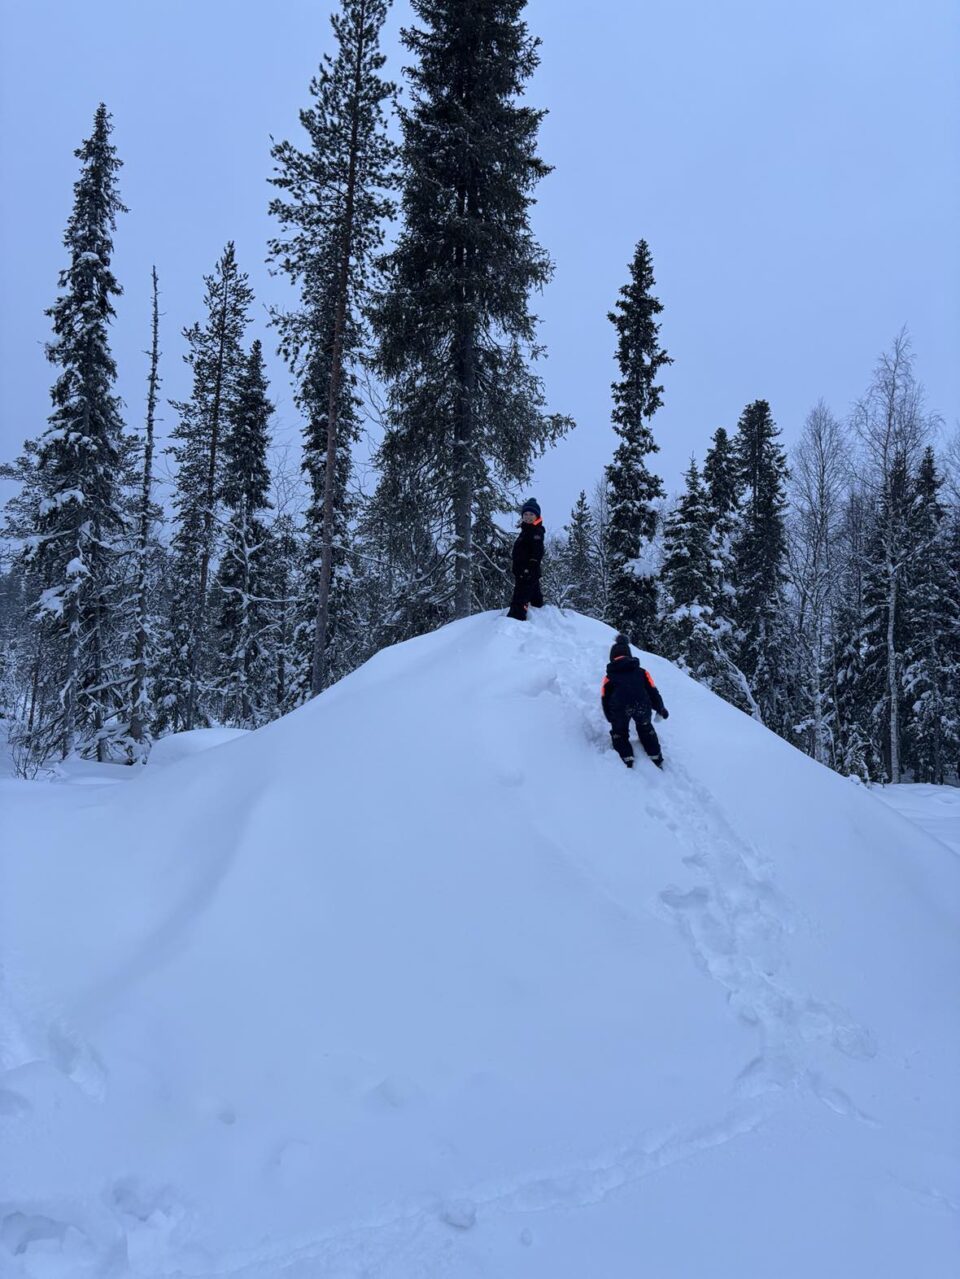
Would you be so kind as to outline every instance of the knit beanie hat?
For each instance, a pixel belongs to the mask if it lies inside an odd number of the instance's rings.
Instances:
[[[526,501],[521,508],[521,515],[527,512],[532,512],[537,518],[541,518],[541,509],[536,499],[532,498]]]
[[[610,650],[609,659],[611,661],[631,656],[631,652],[629,640],[624,634],[620,633],[616,637],[614,642]]]

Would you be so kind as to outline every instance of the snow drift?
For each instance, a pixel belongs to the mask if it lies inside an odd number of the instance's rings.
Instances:
[[[656,657],[646,658],[672,715],[660,728],[668,769],[661,775],[641,757],[631,774],[610,750],[597,693],[613,632],[599,623],[547,608],[524,626],[487,613],[384,652],[316,701],[264,729],[105,788],[6,782],[0,913],[4,974],[0,1020],[0,1275],[18,1279],[101,1276],[489,1276],[504,1277],[905,1276],[946,1279],[957,1260],[960,864],[954,854],[853,784],[823,769]]]

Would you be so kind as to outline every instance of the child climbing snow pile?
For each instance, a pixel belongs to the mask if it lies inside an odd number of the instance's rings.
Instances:
[[[628,768],[634,764],[634,753],[629,734],[631,719],[635,722],[640,742],[653,763],[662,768],[663,758],[660,743],[651,721],[652,711],[664,720],[668,718],[668,712],[650,674],[631,653],[629,641],[625,635],[618,634],[610,650],[610,658],[601,687],[601,701],[604,714],[611,726],[610,732],[612,744]]]

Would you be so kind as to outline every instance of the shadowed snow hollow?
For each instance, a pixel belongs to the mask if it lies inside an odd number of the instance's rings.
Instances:
[[[266,728],[109,788],[6,783],[7,839],[0,906],[5,969],[0,1038],[0,1274],[18,1279],[100,1276],[484,1276],[553,1279],[917,1276],[942,1279],[955,1272],[959,1190],[957,1141],[960,864],[954,854],[856,786],[823,769],[656,657],[646,659],[672,715],[660,730],[668,766],[662,775],[641,757],[631,774],[611,752],[597,694],[613,632],[599,623],[547,608],[524,626],[487,613],[384,652],[314,702]]]

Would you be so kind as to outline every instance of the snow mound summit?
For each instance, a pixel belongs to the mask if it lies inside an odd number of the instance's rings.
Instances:
[[[641,757],[629,773],[611,750],[597,695],[613,633],[597,622],[547,608],[523,625],[486,613],[384,652],[318,699],[270,726],[110,788],[5,783],[6,838],[0,885],[0,1275],[14,1279],[132,1275],[296,1279],[348,1275],[701,1279],[716,1275],[832,1278],[952,1274],[957,1249],[960,862],[865,790],[823,769],[658,658],[646,658],[671,714],[659,729],[668,766],[662,775]]]

